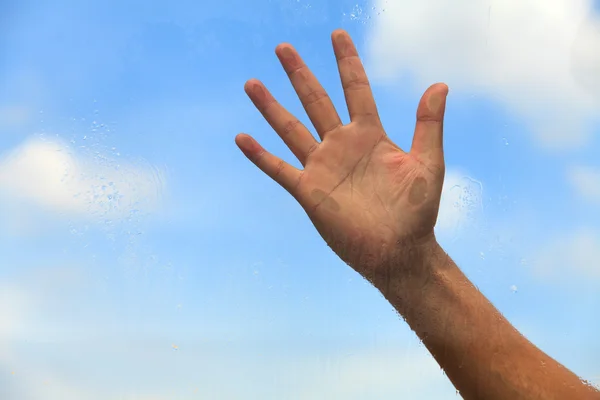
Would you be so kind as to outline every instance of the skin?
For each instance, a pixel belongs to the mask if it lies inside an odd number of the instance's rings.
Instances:
[[[327,94],[292,46],[288,44],[277,45],[276,53],[303,105],[319,137],[319,142],[302,123],[277,102],[261,82],[252,78],[246,84],[244,89],[256,107],[301,163],[304,170],[297,169],[267,151],[248,134],[239,134],[235,139],[237,145],[254,164],[291,194],[304,209],[321,236],[339,257],[379,289],[421,339],[464,399],[600,399],[600,392],[544,353],[519,333],[471,283],[439,245],[434,234],[445,171],[443,147],[443,123],[448,87],[442,83],[434,84],[426,90],[418,105],[416,125],[411,150],[406,153],[389,139],[380,120],[367,77],[352,40],[344,30],[335,30],[331,37],[351,122],[344,125]]]

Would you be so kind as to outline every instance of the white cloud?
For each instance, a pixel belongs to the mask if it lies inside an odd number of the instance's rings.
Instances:
[[[374,19],[373,29],[369,34],[366,62],[371,79],[386,82],[407,76],[413,77],[419,91],[435,82],[445,81],[454,93],[482,95],[499,102],[510,112],[522,118],[534,134],[540,144],[548,148],[580,147],[588,141],[591,133],[590,124],[597,122],[600,101],[600,21],[592,9],[592,0],[434,0],[428,1],[396,0],[377,0],[376,10],[386,9]]]
[[[568,179],[574,188],[577,194],[586,200],[592,203],[600,204],[600,169],[580,165],[572,166],[567,170],[567,175]]]
[[[5,358],[10,347],[7,345],[7,341],[15,338],[22,332],[23,326],[23,320],[22,316],[26,313],[30,306],[30,301],[29,296],[18,287],[4,282],[0,284],[0,358]]]
[[[174,362],[172,356],[168,358],[159,357],[160,349],[145,348],[143,357],[127,350],[121,353],[108,350],[114,366],[124,363],[134,368],[142,360],[155,360],[157,365],[150,367],[140,366],[143,372],[137,371],[130,374],[131,382],[119,379],[118,375],[101,372],[102,378],[90,379],[85,383],[76,381],[79,374],[94,376],[98,361],[83,347],[78,347],[77,359],[84,360],[79,365],[72,364],[74,351],[63,347],[64,357],[55,359],[51,366],[37,359],[15,358],[16,373],[13,379],[13,391],[26,399],[60,400],[84,399],[159,400],[171,398],[187,399],[204,398],[233,399],[248,398],[304,400],[339,399],[358,400],[368,398],[437,399],[457,399],[456,391],[433,358],[424,349],[376,348],[364,349],[345,356],[323,352],[304,353],[286,352],[274,358],[239,355],[207,351],[205,347],[199,346]],[[169,369],[184,370],[184,378],[176,377]],[[239,385],[228,385],[235,380]]]
[[[537,257],[533,260],[532,267],[535,274],[542,279],[563,282],[569,279],[575,279],[600,280],[600,265],[597,260],[600,260],[600,234],[594,230],[582,228],[572,233],[556,238],[541,249]]]
[[[49,371],[45,371],[41,373],[37,371],[31,371],[22,379],[14,379],[20,381],[20,385],[23,389],[20,393],[21,398],[29,399],[52,400],[101,400],[102,396],[92,391],[82,390],[77,383],[71,382],[65,382],[56,377],[55,373]]]
[[[127,217],[131,213],[152,211],[158,206],[164,186],[164,177],[162,172],[148,165],[120,162],[116,160],[106,161],[106,157],[98,154],[94,156],[75,154],[70,148],[60,141],[48,141],[34,137],[0,159],[0,197],[12,199],[12,204],[30,203],[49,211],[77,217],[110,219]]]
[[[290,351],[280,351],[267,340],[260,342],[242,339],[233,344],[223,341],[218,335],[190,341],[177,352],[171,350],[171,340],[149,331],[133,336],[126,334],[130,329],[127,323],[114,332],[114,320],[102,320],[113,307],[99,302],[94,313],[97,324],[93,329],[81,330],[78,335],[54,336],[54,325],[74,321],[74,327],[89,325],[79,314],[70,312],[67,321],[58,317],[65,305],[75,302],[73,289],[81,286],[81,276],[72,268],[43,268],[0,286],[0,351],[0,371],[15,372],[8,377],[10,399],[39,400],[111,399],[131,400],[194,399],[198,397],[224,399],[255,398],[297,400],[386,398],[419,399],[427,398],[444,399],[457,399],[454,389],[433,358],[414,336],[408,344],[405,339],[385,340],[377,345],[327,351],[327,346],[311,351],[293,349],[294,338],[281,338],[290,342]],[[48,290],[56,290],[54,307],[47,308]],[[228,385],[234,380],[240,385]],[[47,354],[52,354],[50,364]]]
[[[47,340],[52,329],[53,322],[43,322],[43,318],[48,312],[48,303],[56,302],[59,309],[68,299],[65,295],[71,289],[82,282],[79,269],[61,267],[37,269],[12,282],[5,280],[0,284],[0,370],[11,373],[3,382],[2,392],[6,391],[10,394],[7,400],[17,399],[32,400],[36,399],[51,400],[99,400],[106,397],[99,396],[96,391],[83,389],[79,382],[71,382],[58,372],[46,366],[45,360],[32,359],[23,353],[15,344],[26,342],[32,343]]]
[[[436,234],[447,235],[455,237],[479,218],[483,210],[482,201],[482,184],[457,169],[448,169],[446,172],[436,227]]]

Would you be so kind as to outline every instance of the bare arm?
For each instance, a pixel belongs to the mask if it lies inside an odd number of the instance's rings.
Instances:
[[[236,136],[236,143],[248,159],[291,194],[304,209],[321,236],[340,258],[379,288],[419,336],[464,398],[492,400],[547,399],[600,400],[600,394],[580,381],[576,376],[542,352],[518,333],[468,280],[437,243],[433,234],[438,212],[445,171],[443,148],[443,123],[448,86],[436,83],[425,91],[417,108],[417,119],[410,151],[403,150],[392,141],[383,128],[368,80],[357,51],[347,32],[338,29],[332,33],[332,43],[351,122],[344,125],[328,95],[293,47],[288,44],[280,44],[275,51],[321,141],[317,141],[310,131],[278,102],[259,80],[249,80],[244,88],[253,103],[302,164],[303,169],[299,170],[267,151],[248,134]],[[406,238],[419,242],[419,246],[406,244]]]
[[[431,241],[413,253],[411,262],[420,264],[417,268],[411,267],[410,271],[421,271],[410,276],[399,272],[405,269],[396,265],[390,267],[390,282],[382,281],[376,285],[421,339],[427,348],[465,399],[505,400],[532,399],[570,399],[593,400],[600,399],[600,393],[559,363],[540,350],[516,330],[467,278],[436,241]]]

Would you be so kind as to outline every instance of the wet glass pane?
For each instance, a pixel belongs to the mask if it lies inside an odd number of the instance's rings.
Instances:
[[[281,104],[316,133],[273,50],[281,42],[291,43],[328,92],[344,124],[350,121],[331,43],[331,32],[341,27],[350,34],[363,61],[387,135],[402,149],[410,150],[419,98],[430,85],[444,81],[450,89],[444,125],[445,179],[435,233],[440,244],[481,291],[528,339],[581,377],[600,385],[598,308],[600,304],[600,176],[598,122],[600,99],[600,18],[592,2],[580,0],[426,1],[391,0],[370,2],[293,0],[153,1],[54,1],[0,3],[0,396],[8,400],[319,399],[458,399],[457,392],[420,340],[377,290],[329,249],[297,201],[250,162],[233,141],[238,133],[248,133],[270,152],[301,170],[302,165],[243,93],[246,80],[258,78]]]

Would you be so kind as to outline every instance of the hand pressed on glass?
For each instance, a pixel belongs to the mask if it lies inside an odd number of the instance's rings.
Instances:
[[[239,134],[235,141],[248,158],[295,197],[305,210],[319,233],[335,252],[348,264],[367,277],[393,255],[398,257],[398,243],[425,243],[434,240],[433,230],[437,216],[444,174],[444,162],[442,146],[443,119],[448,88],[443,84],[432,85],[424,94],[417,111],[417,122],[411,152],[405,152],[392,142],[382,126],[366,74],[350,37],[343,31],[336,31],[331,37],[351,121],[345,126],[327,94],[292,46],[284,44],[277,47],[276,52],[321,140],[317,141],[310,131],[273,98],[266,88],[257,79],[246,82],[245,90],[257,108],[304,166],[304,170],[299,170],[266,151],[248,135]]]
[[[249,80],[244,88],[254,104],[303,165],[304,170],[298,170],[266,151],[250,136],[241,134],[236,137],[236,143],[248,158],[295,197],[305,210],[319,233],[340,257],[377,287],[420,338],[464,399],[600,399],[598,391],[536,347],[516,330],[467,278],[437,243],[433,230],[437,217],[445,168],[442,144],[444,115],[448,87],[443,84],[434,84],[424,94],[417,108],[417,121],[410,152],[403,151],[390,140],[382,126],[366,75],[353,44],[346,32],[339,30],[331,35],[351,122],[343,125],[329,97],[293,48],[286,44],[277,47],[276,52],[321,140],[317,141],[304,125],[282,107],[259,81]]]

